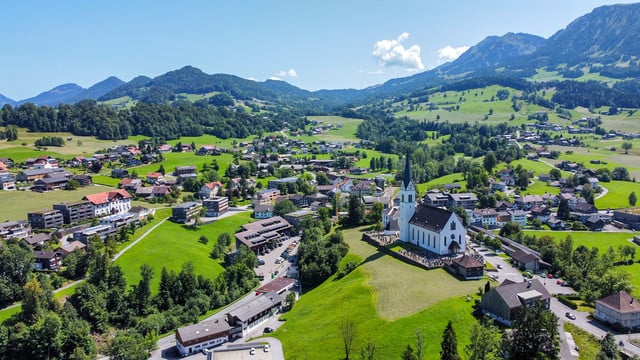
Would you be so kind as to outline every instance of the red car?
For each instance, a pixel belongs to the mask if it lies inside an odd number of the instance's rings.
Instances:
[[[547,278],[549,279],[553,279],[553,274],[549,273],[548,275],[547,273]]]

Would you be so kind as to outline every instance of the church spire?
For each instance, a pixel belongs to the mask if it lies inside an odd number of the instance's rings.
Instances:
[[[403,184],[405,189],[408,188],[409,184],[412,180],[411,175],[411,168],[410,153],[408,149],[407,148],[405,163],[405,168],[404,173]]]

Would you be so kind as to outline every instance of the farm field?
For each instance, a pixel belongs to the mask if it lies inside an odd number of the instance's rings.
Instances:
[[[51,209],[53,204],[65,201],[76,201],[81,200],[83,196],[96,193],[112,190],[112,188],[98,185],[94,185],[79,188],[71,191],[59,190],[41,193],[29,191],[4,191],[0,192],[0,200],[5,206],[0,206],[0,221],[27,219],[27,212],[43,209]]]
[[[438,339],[438,341],[428,342],[425,359],[439,359],[440,338],[448,320],[452,320],[457,334],[459,352],[468,342],[470,326],[477,320],[471,315],[472,298],[483,281],[461,282],[441,271],[426,271],[378,253],[374,248],[360,240],[361,233],[357,230],[348,230],[343,234],[350,246],[349,259],[359,259],[363,262],[351,273],[339,280],[331,279],[307,293],[297,302],[292,311],[283,315],[287,322],[273,335],[282,341],[288,359],[316,359],[341,358],[344,354],[341,347],[340,326],[343,319],[352,319],[356,324],[358,335],[354,345],[355,353],[368,341],[377,344],[380,358],[398,358],[407,343],[415,346],[415,330],[420,329],[427,339]],[[406,296],[406,291],[412,292],[412,296]],[[333,309],[329,313],[324,309]]]
[[[590,249],[594,247],[598,248],[600,253],[601,254],[607,250],[610,246],[617,250],[620,245],[624,245],[633,244],[628,240],[633,237],[633,233],[629,232],[599,232],[577,231],[557,231],[535,230],[524,230],[523,233],[537,236],[538,238],[545,235],[553,237],[558,242],[564,239],[569,235],[572,237],[574,248],[582,245]]]
[[[209,224],[203,225],[197,229],[193,229],[168,221],[161,225],[118,259],[115,263],[121,266],[128,285],[137,284],[141,278],[140,273],[140,265],[147,264],[152,267],[154,274],[151,284],[152,293],[157,292],[159,284],[162,267],[179,272],[185,262],[191,262],[194,266],[194,272],[213,279],[224,270],[219,260],[210,259],[209,254],[219,235],[225,231],[232,235],[242,225],[250,221],[250,212],[244,212],[221,219]],[[209,240],[209,244],[204,244],[198,241],[201,235],[205,235]]]
[[[292,137],[294,138],[298,138],[306,142],[317,141],[323,141],[332,142],[336,141],[345,142],[345,141],[352,142],[358,142],[361,140],[356,137],[357,126],[364,120],[360,119],[345,118],[340,116],[308,116],[308,120],[315,120],[327,124],[343,124],[342,128],[329,130],[321,134],[309,136]]]
[[[635,192],[637,196],[640,196],[640,183],[621,181],[612,181],[608,183],[600,183],[603,187],[607,188],[608,191],[606,195],[599,199],[595,200],[595,205],[597,208],[602,210],[607,209],[626,208],[630,206],[628,199],[630,193]]]
[[[198,156],[193,152],[179,153],[177,152],[164,154],[165,160],[160,163],[156,163],[129,168],[129,171],[135,170],[139,176],[143,176],[148,173],[157,171],[161,165],[163,166],[167,175],[172,174],[176,166],[192,165],[197,167],[198,171],[200,171],[205,163],[210,164],[214,160],[216,160],[220,168],[219,172],[222,177],[227,166],[234,159],[232,154],[225,153],[218,156]]]
[[[466,189],[466,180],[463,180],[463,176],[462,173],[454,173],[441,177],[437,178],[425,183],[416,184],[416,189],[418,194],[421,195],[426,194],[427,191],[449,183],[453,183],[460,184],[463,190]]]
[[[612,170],[616,167],[622,166],[628,169],[631,177],[640,178],[640,150],[634,147],[640,147],[640,142],[631,149],[626,156],[620,148],[621,141],[616,151],[612,151],[607,148],[584,148],[556,146],[550,146],[549,149],[560,151],[562,155],[557,159],[546,159],[549,163],[556,164],[561,161],[566,160],[584,164],[584,166],[594,169],[605,168]],[[591,164],[590,160],[599,160],[607,164]],[[635,151],[639,151],[637,155]]]

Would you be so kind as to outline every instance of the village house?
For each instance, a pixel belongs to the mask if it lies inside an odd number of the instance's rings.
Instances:
[[[52,238],[50,234],[46,233],[37,233],[32,235],[25,238],[24,239],[26,243],[30,246],[35,249],[40,249],[44,246],[46,242],[51,241]]]
[[[484,275],[484,263],[473,257],[468,255],[464,255],[461,257],[459,257],[452,260],[450,265],[447,267],[453,274],[462,278],[466,280],[473,280],[482,279]]]
[[[544,201],[540,195],[525,195],[515,199],[515,203],[518,209],[526,211],[528,211],[533,207],[537,205],[544,205]]]
[[[280,195],[281,194],[280,190],[273,188],[275,189],[264,189],[257,192],[254,196],[252,200],[252,205],[259,205],[274,204]]]
[[[62,259],[61,255],[57,252],[51,251],[46,251],[34,250],[34,269],[36,270],[57,271],[62,263]]]
[[[273,205],[265,204],[258,204],[254,206],[254,218],[257,219],[266,219],[272,217],[273,215],[274,206]]]
[[[549,309],[551,296],[542,283],[537,279],[533,279],[529,281],[515,283],[507,279],[499,286],[482,295],[480,306],[483,312],[493,318],[497,321],[506,325],[511,326],[515,313],[524,306],[530,306],[539,301],[545,309]]]
[[[139,222],[139,217],[132,213],[128,212],[106,216],[100,219],[100,225],[107,225],[112,227],[117,230],[121,228],[130,226],[132,223],[137,225]]]
[[[16,179],[14,174],[10,173],[2,173],[4,174],[0,174],[0,184],[2,187],[1,189],[4,191],[10,191],[15,190],[17,189],[16,184]]]
[[[511,253],[512,260],[519,269],[523,270],[527,270],[534,273],[538,273],[540,266],[540,258],[535,254],[519,249],[517,249]]]
[[[164,181],[164,176],[162,173],[158,172],[151,172],[146,175],[146,182],[153,185],[154,184],[158,184]]]
[[[595,318],[609,324],[616,324],[627,329],[637,329],[640,325],[640,305],[637,300],[633,298],[630,294],[623,290],[595,301]]]
[[[117,230],[110,225],[98,225],[73,232],[73,239],[87,245],[90,238],[97,236],[104,242],[108,237],[117,235]]]
[[[203,184],[200,190],[200,196],[204,199],[208,199],[218,195],[223,188],[223,184],[221,182],[217,181],[215,182],[211,182]]]
[[[496,210],[489,208],[474,210],[472,214],[471,220],[471,224],[487,228],[494,228],[498,226],[498,213]]]
[[[126,212],[131,208],[131,196],[125,189],[118,189],[84,196],[82,200],[88,200],[94,207],[94,217],[98,217],[106,215],[115,214]]]

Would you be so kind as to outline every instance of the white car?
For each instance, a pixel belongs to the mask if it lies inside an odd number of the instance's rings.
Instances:
[[[256,352],[255,348],[251,348],[249,352],[250,355],[255,355],[256,353]]]
[[[270,348],[268,344],[264,345],[264,352],[269,352]]]

